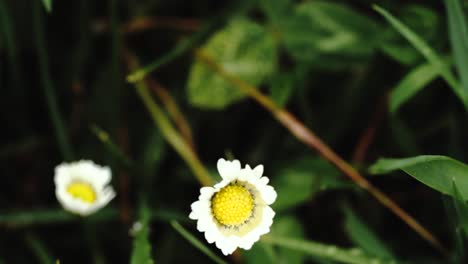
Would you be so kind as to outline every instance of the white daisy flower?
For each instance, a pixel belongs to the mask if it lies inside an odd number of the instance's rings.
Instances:
[[[192,211],[189,216],[192,219],[197,220],[197,228],[200,232],[204,232],[206,240],[210,243],[215,243],[218,248],[222,251],[224,255],[232,254],[238,247],[249,250],[255,242],[259,240],[260,236],[269,232],[272,224],[275,213],[270,206],[276,200],[277,194],[273,187],[268,185],[269,179],[266,177],[262,177],[263,171],[263,165],[258,165],[253,169],[248,165],[242,169],[239,160],[229,161],[219,159],[217,165],[218,171],[223,180],[212,187],[201,187],[199,199],[191,205]]]
[[[115,193],[112,187],[108,185],[111,179],[111,171],[109,167],[100,166],[89,160],[80,160],[82,161],[67,163],[62,163],[55,168],[55,173],[54,180],[56,189],[56,196],[61,205],[68,211],[82,216],[86,216],[92,214],[106,205],[115,197]]]

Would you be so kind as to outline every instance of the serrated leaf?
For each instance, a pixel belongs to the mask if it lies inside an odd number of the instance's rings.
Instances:
[[[134,238],[133,243],[133,247],[130,264],[153,264],[154,262],[151,255],[151,245],[149,239],[149,230],[150,212],[148,207],[142,202],[139,209],[139,218],[137,222],[133,225],[132,230]]]
[[[307,200],[315,193],[320,190],[348,187],[348,183],[340,178],[341,175],[337,169],[322,159],[316,158],[307,157],[293,161],[290,161],[286,163],[278,169],[275,176],[273,177],[272,184],[280,195],[272,206],[275,210],[280,211],[299,205]]]
[[[350,208],[345,208],[345,225],[346,231],[350,238],[356,246],[358,246],[370,254],[384,259],[395,259],[389,248],[381,241],[373,231],[369,228],[367,224],[358,217]]]
[[[442,193],[455,197],[454,190],[452,186],[452,182],[455,181],[465,201],[468,199],[468,166],[454,159],[444,156],[435,156],[428,155],[402,159],[381,159],[369,168],[370,173],[377,174],[381,174],[400,169],[424,184]]]
[[[468,106],[468,27],[466,18],[463,10],[463,6],[460,0],[444,0],[447,11],[448,23],[451,43],[453,52],[453,56],[455,60],[456,66],[461,82],[463,89],[465,102]]]
[[[399,107],[403,104],[415,95],[415,94],[426,86],[436,78],[439,74],[439,72],[432,64],[426,63],[415,68],[408,73],[397,85],[392,91],[390,95],[390,102],[389,104],[391,113],[396,113]]]
[[[276,50],[273,38],[270,35],[263,27],[245,18],[239,18],[234,20],[222,30],[213,35],[201,49],[223,67],[225,71],[255,86],[259,85],[268,77],[272,75],[276,68]],[[191,69],[188,84],[188,100],[194,105],[201,108],[221,109],[246,97],[246,95],[236,87],[221,76],[218,75],[201,62],[195,62]]]
[[[377,42],[375,37],[379,27],[370,19],[350,9],[344,5],[322,1],[312,1],[298,5],[293,16],[289,16],[279,23],[280,35],[286,49],[295,60],[314,63],[319,66],[328,68],[346,65],[347,60],[351,62],[366,60],[373,52]]]

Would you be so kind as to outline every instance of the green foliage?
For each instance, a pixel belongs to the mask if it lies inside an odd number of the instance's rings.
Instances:
[[[468,27],[466,18],[462,7],[462,3],[458,0],[445,0],[445,5],[446,5],[450,38],[452,46],[454,59],[455,61],[463,89],[464,93],[465,102],[468,102]]]
[[[458,161],[445,156],[418,156],[416,157],[401,159],[381,159],[369,168],[369,171],[374,174],[381,174],[400,169],[424,184],[442,193],[455,197],[454,189],[451,182],[455,182],[464,200],[468,200],[468,166]]]
[[[140,216],[137,222],[135,222],[132,230],[134,238],[133,245],[133,251],[131,257],[130,264],[153,264],[154,262],[151,256],[151,246],[149,238],[149,231],[150,213],[149,209],[146,204],[142,203],[140,206],[139,212]]]
[[[345,249],[330,245],[320,243],[308,240],[304,240],[270,235],[271,236],[266,236],[263,240],[264,242],[302,252],[312,256],[335,261],[342,263],[357,264],[365,264],[380,263],[384,264],[389,263],[397,263],[394,261],[387,261],[370,256],[364,253],[358,249]]]
[[[314,1],[310,2],[304,2],[296,7],[293,15],[287,15],[278,23],[280,38],[287,50],[295,60],[309,62],[319,67],[332,68],[341,67],[350,63],[367,60],[371,54],[372,55],[377,43],[376,35],[379,29],[376,23],[372,20],[358,13],[343,5],[330,2],[320,1]]]
[[[50,13],[52,12],[52,0],[42,0],[43,5],[47,12]]]
[[[19,1],[0,0],[0,119],[2,126],[0,141],[0,230],[0,263],[58,263],[53,256],[60,256],[61,263],[136,263],[215,263],[237,262],[238,256],[222,257],[216,245],[209,245],[188,216],[191,204],[199,194],[201,185],[210,185],[219,180],[215,162],[224,152],[246,164],[265,164],[265,172],[279,196],[272,206],[276,214],[269,232],[249,250],[239,250],[241,263],[327,264],[346,263],[400,263],[399,257],[410,263],[465,263],[468,231],[467,115],[463,104],[468,107],[468,39],[465,2],[458,0],[445,0],[445,10],[439,8],[443,3],[385,1],[373,11],[368,1],[283,0],[237,1],[186,1],[183,6],[165,1],[81,1],[53,6],[53,0]],[[112,168],[112,184],[118,196],[106,207],[85,218],[65,212],[55,198],[54,167],[64,160],[89,159]],[[360,170],[377,156],[408,156],[412,159],[381,159],[369,169],[371,173],[387,173],[403,170],[422,183],[408,185],[409,177],[368,177],[370,181],[433,234],[451,254],[447,257],[430,248],[393,216],[335,166],[316,155],[297,138],[309,145],[317,144],[313,137],[305,136],[303,124],[345,161]],[[167,97],[179,106],[180,116],[172,114]],[[201,52],[214,60],[211,65],[200,56]],[[232,78],[228,82],[217,69],[222,69]],[[417,156],[425,153],[438,153],[445,156]],[[287,123],[291,131],[284,129],[278,121]],[[323,156],[329,159],[334,153],[325,151]],[[242,88],[255,100],[247,100]],[[357,211],[346,209],[343,215],[343,203]],[[130,220],[137,223],[129,233]],[[427,193],[426,185],[438,191]],[[258,106],[259,101],[269,112]]]
[[[280,211],[299,205],[312,197],[312,195],[319,191],[323,191],[331,189],[344,188],[349,187],[348,183],[342,179],[339,171],[331,165],[323,160],[318,158],[305,157],[301,159],[288,162],[276,172],[271,185],[275,186],[277,192],[282,194],[277,199],[273,206],[274,209]]]
[[[407,74],[396,86],[392,91],[390,98],[390,113],[396,113],[400,106],[410,99],[418,92],[421,90],[437,77],[440,73],[430,64],[426,63],[416,67]]]
[[[453,191],[454,195],[453,199],[455,206],[456,211],[458,220],[458,227],[459,229],[463,230],[465,236],[468,237],[468,206],[466,200],[462,196],[454,180],[453,185]]]
[[[429,43],[437,43],[438,39],[440,41],[439,35],[440,21],[439,15],[429,8],[420,5],[410,4],[405,6],[404,6],[398,16],[401,22],[406,25],[415,32],[417,32],[419,37]],[[392,27],[384,30],[382,36],[380,44],[380,49],[392,58],[400,63],[407,65],[413,65],[419,63],[421,63],[423,58],[416,48],[409,44],[399,32],[394,28]]]
[[[222,65],[226,71],[244,80],[253,85],[259,85],[267,78],[272,75],[276,67],[276,53],[275,44],[270,34],[261,26],[245,18],[239,18],[234,20],[224,29],[214,34],[202,48],[206,52],[216,60],[216,62]],[[244,98],[246,95],[231,84],[222,77],[216,74],[201,62],[195,62],[191,69],[188,84],[188,97],[190,102],[196,106],[204,108],[221,109]]]
[[[426,59],[439,73],[449,85],[453,91],[460,99],[464,104],[467,109],[468,107],[468,99],[464,97],[464,93],[461,86],[457,81],[447,65],[443,61],[437,53],[422,39],[415,33],[391,14],[385,10],[377,6],[374,6],[375,10],[385,17],[385,19],[417,49]]]
[[[346,218],[345,219],[345,227],[348,234],[350,238],[356,246],[358,246],[367,252],[367,253],[383,259],[395,259],[393,254],[385,243],[380,239],[377,236],[364,221],[357,216],[350,208],[346,208],[345,211]]]
[[[304,263],[305,258],[304,253],[286,248],[273,248],[272,245],[265,243],[256,243],[251,250],[244,252],[247,263],[251,264],[260,263],[284,263],[297,264]],[[272,226],[271,235],[299,238],[305,238],[304,228],[297,218],[290,215],[279,216],[275,218],[275,224]]]
[[[182,236],[191,244],[206,255],[212,260],[216,263],[221,264],[227,264],[225,261],[220,258],[208,248],[205,244],[200,241],[188,231],[182,227],[179,223],[175,221],[171,221],[171,226]]]

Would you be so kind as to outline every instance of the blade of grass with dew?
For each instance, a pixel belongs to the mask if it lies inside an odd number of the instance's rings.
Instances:
[[[42,84],[44,91],[51,121],[54,128],[58,144],[64,159],[68,161],[73,159],[72,149],[70,145],[66,129],[58,106],[55,92],[49,69],[49,65],[45,39],[43,20],[43,16],[39,1],[33,1],[33,30],[35,34],[37,54],[38,54],[39,66]]]
[[[337,246],[319,243],[314,241],[297,239],[289,238],[278,236],[267,235],[262,238],[261,242],[272,244],[278,246],[287,248],[305,253],[309,255],[342,263],[357,264],[366,264],[379,263],[384,264],[397,263],[394,261],[389,261],[376,258],[377,257],[370,256],[358,249],[346,249],[337,247]]]
[[[26,242],[36,257],[39,263],[44,264],[54,264],[55,262],[53,257],[51,257],[50,252],[49,254],[48,250],[41,240],[34,235],[30,233],[28,234],[27,234],[25,238]]]
[[[462,88],[448,67],[430,46],[410,29],[387,11],[380,7],[374,4],[373,8],[379,13],[401,34],[424,56],[429,63],[431,63],[443,78],[449,85],[457,96],[458,96],[466,108],[468,109],[468,100],[465,100],[464,93]]]
[[[210,258],[210,259],[219,264],[227,264],[227,262],[226,262],[220,258],[201,242],[189,232],[181,226],[178,222],[174,221],[169,222],[173,228],[191,244]]]
[[[463,89],[465,98],[465,102],[468,102],[468,27],[466,18],[464,12],[462,3],[458,0],[444,0],[447,12],[450,39],[457,70]]]
[[[397,112],[401,105],[408,101],[412,97],[419,91],[421,90],[431,82],[439,75],[439,71],[430,63],[426,63],[417,67],[412,70],[392,89],[389,100],[389,105],[390,111],[393,115]]]
[[[149,73],[170,62],[196,46],[212,33],[218,26],[228,20],[232,17],[248,11],[257,1],[252,1],[240,0],[235,2],[218,15],[205,23],[203,25],[200,30],[192,35],[187,39],[179,43],[171,50],[162,56],[146,66],[135,70],[127,76],[127,81],[133,83],[141,80]]]
[[[151,256],[151,244],[149,240],[149,230],[150,212],[148,207],[145,201],[141,200],[139,207],[139,218],[132,228],[132,234],[134,237],[133,244],[133,248],[130,263],[133,264],[153,264],[154,262]]]
[[[344,211],[345,211],[345,227],[348,235],[355,245],[358,246],[367,252],[367,253],[383,259],[396,259],[394,255],[384,242],[379,239],[376,235],[352,210],[347,206]]]

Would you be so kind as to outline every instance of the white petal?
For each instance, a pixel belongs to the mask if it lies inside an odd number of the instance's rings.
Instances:
[[[217,165],[218,171],[222,178],[230,181],[231,180],[237,177],[241,169],[241,166],[239,160],[227,161],[223,159],[219,159],[217,163]]]
[[[273,187],[269,185],[267,185],[259,188],[262,198],[265,202],[266,204],[271,205],[276,200],[277,196],[277,194]]]
[[[259,178],[263,175],[264,169],[263,165],[259,164],[261,165],[257,165],[253,170],[254,174],[257,178]]]

